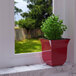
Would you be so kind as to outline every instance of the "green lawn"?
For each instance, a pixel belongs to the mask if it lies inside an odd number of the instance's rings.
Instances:
[[[36,39],[26,39],[22,41],[15,41],[15,51],[16,55],[18,53],[27,53],[36,52],[40,52],[41,50],[41,45],[40,40]]]

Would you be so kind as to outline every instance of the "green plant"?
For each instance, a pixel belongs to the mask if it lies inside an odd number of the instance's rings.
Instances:
[[[46,39],[55,40],[63,38],[62,37],[63,32],[66,31],[67,27],[67,26],[63,24],[63,20],[59,20],[59,17],[54,15],[53,13],[53,15],[49,17],[45,20],[46,21],[42,23],[41,29],[44,34],[44,37],[48,38]]]

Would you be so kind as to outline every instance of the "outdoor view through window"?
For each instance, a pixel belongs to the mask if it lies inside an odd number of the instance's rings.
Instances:
[[[52,13],[52,0],[14,0],[14,11],[15,17],[14,15],[15,21],[15,29],[14,27],[15,31],[15,54],[24,53],[40,52],[41,52],[41,43],[39,39],[43,37],[43,34],[40,27],[42,24],[42,22],[46,20]]]

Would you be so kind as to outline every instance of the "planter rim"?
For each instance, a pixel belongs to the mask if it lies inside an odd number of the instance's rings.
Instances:
[[[59,40],[70,40],[70,38],[63,38],[61,39],[56,39]],[[43,38],[39,38],[42,39],[48,40],[50,39]]]

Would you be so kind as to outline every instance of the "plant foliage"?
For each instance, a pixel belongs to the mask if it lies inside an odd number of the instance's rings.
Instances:
[[[45,20],[46,21],[42,23],[41,29],[44,34],[45,37],[50,40],[54,40],[61,39],[64,31],[66,31],[67,28],[66,25],[63,24],[63,20],[59,20],[59,17],[54,15],[53,13],[53,15],[49,17]]]

